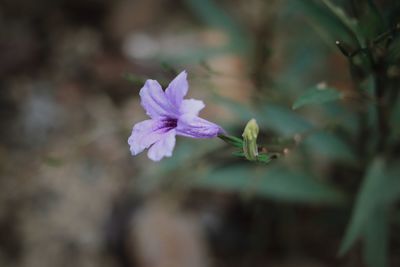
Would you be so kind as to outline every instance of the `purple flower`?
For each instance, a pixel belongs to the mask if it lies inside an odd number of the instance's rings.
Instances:
[[[132,155],[137,155],[145,149],[149,147],[148,156],[152,161],[158,161],[165,157],[171,157],[175,144],[175,139],[176,135],[184,136],[194,138],[212,138],[223,132],[220,126],[198,117],[199,112],[205,107],[203,101],[192,99],[183,99],[188,90],[187,72],[183,71],[170,83],[164,92],[159,83],[155,80],[147,80],[140,91],[141,103],[147,114],[151,119],[140,122],[134,125],[131,136],[129,137],[128,141]]]

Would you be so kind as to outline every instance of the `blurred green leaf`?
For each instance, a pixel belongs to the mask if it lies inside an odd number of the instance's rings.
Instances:
[[[400,167],[398,163],[393,163],[387,167],[383,159],[377,157],[371,165],[367,172],[358,194],[356,200],[351,219],[340,247],[339,255],[342,255],[347,252],[364,231],[366,231],[367,224],[372,217],[375,211],[381,209],[385,209],[387,205],[398,199],[400,195],[400,171]]]
[[[223,45],[215,47],[211,47],[205,46],[201,47],[189,48],[184,51],[179,51],[179,53],[171,53],[169,54],[164,51],[159,54],[155,55],[155,58],[160,60],[165,63],[172,65],[187,63],[200,62],[207,58],[211,58],[226,53],[232,53],[233,52],[241,54],[246,54],[250,52],[252,47],[252,41],[251,37],[240,24],[235,22],[234,18],[227,13],[224,8],[219,7],[214,0],[205,0],[201,1],[193,0],[185,0],[184,2],[189,9],[210,27],[221,29],[229,37],[229,41]]]
[[[388,266],[388,249],[389,235],[388,214],[386,209],[376,209],[366,224],[366,228],[364,232],[364,236],[363,257],[366,264],[370,267],[384,267]]]
[[[213,95],[213,100],[219,104],[225,107],[237,117],[237,119],[243,121],[247,121],[251,118],[255,116],[255,112],[249,107],[242,103],[240,103],[232,99],[216,94]]]
[[[358,25],[360,31],[367,40],[371,40],[377,36],[384,31],[384,22],[379,10],[374,1],[370,0],[352,0],[353,5],[355,14],[358,20]]]
[[[295,42],[286,42],[284,46],[285,51],[285,60],[286,62],[282,71],[278,72],[274,78],[274,83],[276,88],[280,89],[275,92],[281,96],[292,96],[293,94],[297,94],[303,90],[300,89],[309,85],[309,77],[308,73],[313,73],[317,67],[320,70],[328,69],[328,65],[321,66],[318,62],[323,58],[325,58],[330,52],[325,45],[321,45],[321,37],[308,29],[304,30],[300,25],[296,32],[296,35],[291,34],[291,38],[295,39]],[[332,44],[333,49],[336,49],[333,42]],[[298,23],[297,21],[289,22],[290,23]],[[328,38],[324,38],[325,41]]]
[[[326,157],[330,159],[337,160],[348,163],[353,164],[357,161],[354,153],[351,149],[349,145],[347,144],[337,136],[331,133],[320,131],[314,132],[308,136],[306,138],[303,143],[316,154]]]
[[[200,1],[196,0],[185,0],[185,2],[190,9],[201,19],[210,26],[222,29],[228,34],[230,38],[229,47],[236,52],[245,53],[249,52],[251,47],[251,41],[250,37],[238,23],[236,23],[232,17],[226,13],[224,9],[220,7],[212,0],[204,0]]]
[[[317,86],[314,87],[308,90],[301,96],[296,100],[292,107],[293,109],[297,109],[303,106],[313,104],[320,104],[337,100],[341,98],[343,94],[335,89],[336,88],[324,88],[326,87],[321,88]]]
[[[354,47],[359,47],[360,44],[355,21],[348,17],[341,8],[338,7],[327,0],[299,0],[298,4],[302,12],[314,22],[315,26],[323,29],[328,32],[328,36],[331,37],[331,43],[333,44],[337,40],[350,44]]]
[[[339,102],[329,102],[322,106],[324,114],[324,117],[329,124],[325,124],[328,128],[332,128],[342,130],[346,133],[353,138],[357,136],[359,128],[359,124],[357,114],[347,106],[343,105]]]
[[[384,188],[382,192],[386,192],[382,195],[382,202],[388,204],[394,203],[400,199],[400,163],[398,162],[392,162],[388,167],[385,173],[385,184]]]
[[[156,170],[160,175],[165,175],[165,173],[179,169],[183,169],[187,166],[190,166],[191,163],[200,161],[205,155],[213,151],[222,145],[221,141],[216,139],[204,140],[197,140],[182,138],[180,138],[175,147],[173,157],[166,158],[159,162],[154,163],[155,166],[151,169]]]
[[[366,176],[361,186],[356,200],[355,205],[349,225],[346,230],[344,238],[342,241],[340,249],[339,254],[342,255],[348,251],[356,240],[360,235],[364,229],[367,221],[375,209],[379,202],[379,196],[381,193],[381,188],[382,178],[384,170],[384,161],[378,157],[372,164],[369,170],[367,171]]]
[[[255,167],[255,165],[237,165],[221,169],[218,169],[204,175],[198,179],[195,185],[199,187],[204,187],[220,191],[230,191],[243,193],[247,192],[259,196],[284,201],[289,201],[307,203],[325,203],[336,204],[341,203],[344,199],[343,195],[328,185],[321,183],[306,174],[289,170],[285,167],[277,165],[266,167]]]
[[[337,6],[334,4],[329,0],[321,0],[324,4],[331,12],[333,14],[351,31],[355,34],[356,33],[356,29],[357,23],[354,19],[350,18],[341,7]]]
[[[262,127],[274,130],[286,136],[291,136],[298,133],[303,133],[312,129],[312,124],[304,118],[294,112],[290,109],[277,105],[273,104],[269,104],[260,110],[262,111],[256,116],[257,121]]]

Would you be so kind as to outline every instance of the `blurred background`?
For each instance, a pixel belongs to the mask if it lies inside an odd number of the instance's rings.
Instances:
[[[308,5],[306,1],[248,0],[145,0],[40,0],[0,0],[0,266],[33,267],[61,266],[148,267],[208,267],[271,266],[275,267],[366,266],[358,243],[345,257],[337,258],[337,252],[350,217],[352,204],[360,179],[360,170],[352,167],[359,158],[351,143],[357,141],[352,103],[309,108],[294,112],[291,108],[293,101],[309,87],[329,85],[348,92],[353,87],[346,59],[334,45],[336,39],[312,19],[321,16],[334,30],[337,25],[315,4]],[[294,142],[299,146],[278,162],[267,166],[253,165],[231,155],[233,151],[220,140],[199,140],[178,138],[173,157],[158,163],[151,162],[144,153],[135,157],[130,156],[127,140],[134,124],[146,118],[137,94],[146,79],[157,79],[164,87],[184,68],[189,72],[189,97],[203,99],[206,104],[202,117],[220,124],[232,135],[240,136],[247,121],[254,117],[259,121],[262,143]],[[397,211],[393,224],[388,252],[391,266],[400,266],[400,215]],[[384,9],[394,1],[376,1]],[[321,130],[334,128],[339,137]],[[302,143],[304,131],[312,136]],[[333,1],[348,8],[348,1]]]

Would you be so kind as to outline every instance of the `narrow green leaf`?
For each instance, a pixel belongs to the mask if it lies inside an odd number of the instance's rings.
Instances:
[[[219,191],[246,192],[250,192],[255,195],[268,198],[284,201],[307,203],[316,203],[337,204],[342,203],[344,199],[343,195],[334,189],[327,185],[319,182],[308,175],[303,173],[295,172],[289,170],[285,167],[281,167],[277,165],[267,167],[255,167],[255,165],[239,165],[221,169],[215,170],[203,176],[196,181],[195,186],[208,188]]]
[[[356,200],[354,208],[350,222],[346,230],[346,232],[341,244],[339,252],[339,255],[342,255],[346,253],[360,236],[361,233],[365,230],[365,226],[369,218],[370,218],[380,201],[382,179],[383,174],[384,170],[384,161],[378,157],[372,164],[370,168],[367,172],[358,194]]]
[[[377,158],[372,164],[367,172],[358,194],[356,200],[351,219],[347,229],[339,251],[339,255],[345,254],[364,231],[367,231],[368,224],[375,213],[382,209],[385,209],[400,197],[400,169],[398,161],[390,164],[386,165],[382,158]]]
[[[291,136],[297,133],[303,133],[312,129],[312,124],[304,118],[294,112],[290,109],[277,105],[273,104],[269,104],[261,110],[260,114],[256,116],[258,123],[264,128],[270,129],[276,131],[285,136]]]
[[[257,156],[257,161],[261,162],[265,164],[270,163],[270,162],[278,157],[279,157],[279,155],[275,153],[262,153]]]
[[[356,28],[357,24],[356,21],[348,16],[347,15],[342,8],[339,7],[334,4],[329,0],[321,0],[324,4],[343,24],[344,25],[352,32],[355,34],[357,33],[357,29]]]
[[[265,164],[269,163],[273,160],[279,157],[280,156],[276,153],[261,153],[257,156],[257,160],[255,161],[260,162]],[[232,153],[234,156],[239,157],[244,159],[246,158],[244,152],[242,151],[236,151]]]
[[[244,121],[248,121],[250,117],[251,118],[255,116],[255,112],[249,107],[243,103],[238,102],[234,100],[223,96],[218,94],[213,94],[213,99],[216,103],[225,107],[237,117],[237,119]]]
[[[385,192],[385,194],[382,194],[382,202],[388,204],[394,203],[400,199],[400,163],[399,161],[395,161],[388,164],[388,166],[386,172],[386,176],[384,188],[382,192]]]
[[[222,29],[229,34],[230,39],[229,48],[236,52],[247,53],[250,49],[252,45],[251,42],[252,41],[250,37],[243,27],[235,21],[233,17],[228,14],[225,9],[221,7],[213,0],[204,0],[200,1],[194,0],[185,0],[184,2],[192,11],[195,14],[206,23],[212,27],[216,27]]]
[[[282,200],[309,203],[324,203],[337,204],[341,203],[344,199],[343,195],[328,185],[319,182],[309,175],[305,173],[289,171],[286,166],[283,168],[279,167],[271,167],[266,170],[266,172],[255,185],[258,188],[254,191],[259,195]]]
[[[296,100],[292,107],[293,109],[297,109],[303,106],[314,104],[320,104],[324,103],[338,100],[342,97],[343,93],[340,92],[333,88],[329,88],[321,87],[316,86],[308,90],[301,96]]]
[[[313,151],[313,153],[330,159],[348,163],[353,164],[357,162],[355,154],[351,149],[348,144],[347,144],[341,139],[337,136],[331,133],[319,131],[320,132],[315,132],[310,135],[304,140],[303,144],[307,147]]]
[[[366,228],[364,232],[364,240],[365,242],[363,246],[363,257],[366,264],[370,267],[388,267],[388,257],[389,235],[388,214],[387,209],[376,209],[366,224]]]
[[[342,9],[333,4],[329,1],[325,0],[301,0],[297,2],[302,12],[313,21],[313,23],[316,27],[321,28],[328,33],[327,37],[328,35],[331,39],[330,41],[333,45],[336,40],[339,40],[349,44],[355,47],[359,47],[360,43],[356,27],[355,21],[350,18],[344,13]]]
[[[367,40],[371,40],[377,36],[384,31],[384,23],[383,18],[378,8],[373,0],[354,0],[352,1],[355,11],[355,15],[358,20],[358,26],[360,31]]]
[[[235,147],[239,148],[243,148],[243,140],[240,138],[234,136],[224,135],[219,135],[217,136],[225,142]]]
[[[255,118],[259,124],[261,126],[266,129],[270,129],[278,132],[284,135],[289,136],[298,133],[302,133],[311,129],[312,128],[312,124],[304,118],[291,110],[286,108],[279,105],[274,104],[270,103],[259,110],[255,111],[252,108],[227,98],[215,94],[214,98],[217,102],[227,108],[233,113],[237,116],[237,118],[243,121],[246,121],[250,118]]]
[[[323,112],[323,116],[328,123],[326,127],[345,132],[347,136],[355,137],[359,132],[359,118],[356,113],[351,110],[347,107],[339,102],[330,102],[322,106]]]

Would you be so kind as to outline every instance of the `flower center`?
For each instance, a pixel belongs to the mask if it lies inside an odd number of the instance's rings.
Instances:
[[[164,120],[163,119],[163,124],[162,128],[166,130],[164,131],[168,131],[177,127],[177,119],[169,118]]]

